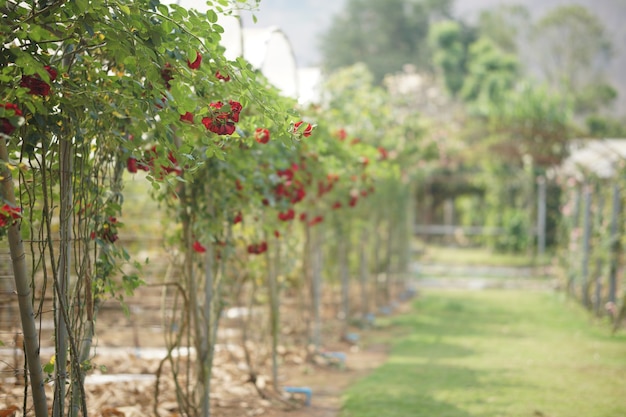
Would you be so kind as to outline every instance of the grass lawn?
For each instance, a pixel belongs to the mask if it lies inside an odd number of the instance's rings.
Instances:
[[[393,318],[386,324],[396,334],[401,327],[404,335],[394,339],[391,354],[387,362],[367,377],[353,385],[346,393],[341,417],[551,417],[611,417],[626,416],[626,335],[622,333],[612,337],[607,324],[591,323],[588,314],[576,305],[554,294],[502,290],[474,291],[428,290],[415,301],[411,313]]]
[[[534,257],[530,255],[524,254],[498,253],[482,247],[478,248],[465,248],[428,245],[423,247],[423,252],[419,261],[426,263],[442,263],[450,265],[481,265],[519,267],[538,266],[550,264],[550,256],[546,255],[542,257]]]

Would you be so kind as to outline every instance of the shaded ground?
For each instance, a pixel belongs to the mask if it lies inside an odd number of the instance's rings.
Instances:
[[[247,344],[258,379],[257,386],[263,391],[271,394],[274,399],[264,400],[250,381],[250,373],[236,319],[225,319],[216,351],[212,384],[212,415],[217,417],[254,416],[258,415],[282,417],[334,417],[338,415],[343,391],[352,383],[382,364],[387,356],[387,344],[391,337],[388,329],[372,328],[366,330],[352,329],[360,335],[357,345],[338,340],[338,321],[333,318],[335,308],[327,307],[323,338],[326,342],[320,350],[345,354],[346,360],[344,366],[322,360],[313,363],[307,360],[307,352],[292,329],[284,328],[280,348],[279,386],[309,387],[312,392],[311,406],[304,406],[304,395],[283,396],[284,402],[277,401],[271,391],[270,364],[267,340],[251,337]],[[175,386],[171,378],[171,368],[166,363],[159,385],[159,393],[155,393],[157,368],[165,354],[159,306],[146,292],[140,297],[141,303],[129,298],[130,315],[126,317],[114,303],[103,308],[99,317],[97,341],[92,362],[95,369],[88,375],[86,382],[87,403],[92,416],[116,417],[136,417],[157,414],[166,417],[179,415],[175,394]],[[0,384],[0,412],[14,406],[20,409],[24,398],[24,385],[6,376],[21,370],[21,354],[11,346],[0,347],[0,362],[4,370]],[[257,333],[264,333],[264,309],[254,316],[254,326]],[[44,365],[53,355],[53,348],[44,346],[40,352]],[[283,314],[286,318],[297,316],[292,310],[293,304],[285,303]],[[45,330],[41,340],[47,340],[51,325],[43,323]],[[186,352],[182,352],[181,364],[186,362]],[[407,309],[408,305],[399,305],[398,310]]]

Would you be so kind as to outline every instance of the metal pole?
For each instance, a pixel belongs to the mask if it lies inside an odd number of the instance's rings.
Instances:
[[[537,224],[537,247],[538,255],[541,256],[545,254],[546,244],[546,209],[547,205],[546,200],[546,179],[542,176],[537,177],[538,191]]]

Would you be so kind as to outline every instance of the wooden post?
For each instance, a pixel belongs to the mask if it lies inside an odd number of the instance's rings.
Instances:
[[[577,273],[576,269],[573,266],[578,256],[576,252],[572,250],[569,254],[568,276],[567,289],[567,293],[574,297],[575,292],[574,287],[574,283],[576,279]],[[571,224],[572,230],[570,233],[569,239],[572,239],[574,237],[572,231],[578,227],[580,223],[581,190],[577,187],[574,192],[574,205]],[[572,245],[572,242],[569,243]]]
[[[345,337],[348,331],[350,315],[350,302],[349,298],[350,294],[350,270],[349,263],[350,241],[350,223],[347,222],[346,226],[339,224],[340,234],[339,232],[338,253],[339,271],[341,287],[341,312],[343,324],[342,329],[342,337]]]
[[[608,301],[614,303],[616,302],[617,282],[617,273],[619,265],[620,239],[621,230],[620,226],[621,202],[621,195],[619,186],[616,182],[613,186],[611,224],[610,228],[611,244],[611,249],[609,271]]]
[[[593,278],[594,287],[593,308],[595,314],[600,315],[601,313],[602,289],[602,274],[604,255],[604,250],[601,255],[596,257],[596,261]],[[603,229],[603,224],[604,200],[604,196],[601,191],[599,183],[597,188],[598,200],[596,212],[596,219],[595,223],[599,231]]]
[[[368,284],[369,278],[367,250],[368,232],[367,228],[364,224],[361,231],[361,237],[359,245],[359,274],[362,318],[365,320],[366,316],[370,313],[369,308],[369,297]]]
[[[311,272],[312,280],[311,284],[312,302],[312,320],[313,318],[312,328],[311,341],[315,348],[315,352],[318,352],[321,345],[321,308],[322,286],[322,253],[321,242],[323,242],[321,225],[314,226],[315,230],[311,230],[313,239],[312,238],[311,257]]]
[[[584,201],[583,224],[583,248],[582,261],[581,284],[581,300],[584,306],[588,307],[590,306],[589,293],[589,261],[591,249],[591,216],[592,194],[592,189],[588,184],[584,189],[584,193],[583,197]]]
[[[547,205],[546,200],[546,178],[540,175],[537,180],[538,189],[537,194],[538,201],[537,202],[537,255],[540,257],[545,254],[546,244],[546,209]]]

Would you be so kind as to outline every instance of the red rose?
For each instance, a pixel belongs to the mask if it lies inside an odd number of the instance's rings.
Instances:
[[[137,173],[138,171],[137,163],[137,159],[132,157],[131,157],[127,159],[127,168],[130,173]]]
[[[295,194],[290,200],[292,204],[294,204],[303,200],[306,195],[306,190],[305,192],[304,188],[300,187],[295,190]]]
[[[8,119],[4,118],[0,118],[0,132],[7,135],[11,135],[15,130],[16,129],[13,125]]]
[[[193,243],[192,247],[195,252],[200,253],[204,253],[206,252],[206,248],[198,241],[197,240]]]
[[[44,68],[48,73],[51,81],[55,81],[58,75],[57,70],[49,66],[44,66]]]
[[[311,136],[313,127],[310,123],[307,123],[307,124],[302,133],[302,136],[307,137]],[[294,124],[294,128],[293,130],[294,134],[297,134],[300,126],[304,123],[303,121],[299,121]]]
[[[194,115],[192,113],[188,112],[184,113],[186,114],[180,116],[180,120],[185,122],[192,123],[193,123],[194,119]]]
[[[342,206],[341,202],[335,202],[332,206],[333,209],[340,209]]]
[[[217,79],[221,80],[225,82],[226,82],[230,81],[230,77],[229,75],[225,75],[221,74],[219,70],[218,70],[215,75]]]
[[[238,122],[240,113],[242,110],[242,106],[239,102],[231,100],[229,102],[231,108],[230,117],[234,122]]]
[[[2,117],[0,120],[0,132],[10,136],[15,130],[17,126],[13,124],[9,118]],[[0,107],[4,108],[6,114],[6,110],[12,111],[14,116],[22,117],[22,111],[18,108],[16,104],[12,103],[5,103],[0,105]]]
[[[284,221],[288,221],[294,219],[295,215],[295,213],[293,209],[289,209],[288,211],[284,212],[280,212],[278,215],[279,220]]]
[[[324,219],[323,216],[320,216],[318,215],[310,221],[309,221],[308,225],[310,226],[314,226],[322,222],[323,222]]]
[[[231,111],[234,113],[240,113],[242,109],[242,105],[239,102],[231,100],[230,99],[229,103],[231,107]]]
[[[236,224],[242,222],[243,218],[243,217],[241,213],[242,212],[238,212],[234,218],[233,220],[233,224]]]
[[[42,96],[48,96],[52,87],[47,82],[43,81],[39,75],[36,74],[22,77],[20,82],[20,86],[23,87],[28,88],[30,94]],[[43,68],[49,73],[50,82],[56,80],[58,74],[56,70],[48,65]]]
[[[247,250],[249,254],[260,254],[264,253],[267,249],[267,244],[264,240],[263,242],[248,245]]]
[[[209,107],[216,109],[221,109],[223,107],[223,103],[220,101],[216,101],[218,102],[211,102],[209,105]]]
[[[49,84],[41,79],[41,77],[37,74],[32,75],[23,76],[21,80],[20,85],[22,87],[28,88],[30,94],[44,96],[48,96],[51,88]],[[56,70],[49,66],[44,66],[44,68],[49,74],[50,81],[56,80],[58,74]]]
[[[199,68],[201,64],[202,60],[202,55],[198,52],[196,52],[196,59],[192,62],[191,63],[188,59],[187,61],[188,67],[193,70],[195,70]]]
[[[219,135],[230,135],[235,132],[236,129],[234,123],[224,119],[223,117],[217,117],[213,119],[209,117],[205,117],[201,120],[206,129],[210,131]]]
[[[294,173],[292,169],[288,168],[286,169],[277,171],[277,175],[280,177],[284,177],[287,181],[291,181],[293,178]]]
[[[270,133],[268,129],[264,128],[257,128],[255,131],[254,135],[255,139],[258,143],[265,144],[269,142],[270,138]]]
[[[213,117],[206,116],[201,120],[206,129],[219,135],[231,135],[236,131],[235,123],[239,121],[239,114],[242,109],[241,103],[232,100],[229,102],[230,106],[230,112],[218,111],[213,111]],[[223,103],[219,101],[217,102],[210,103],[209,108],[216,110],[221,110],[223,107]]]
[[[174,155],[172,151],[169,151],[167,157],[170,162],[175,165],[177,165],[177,160]]]
[[[21,207],[15,207],[11,206],[6,203],[0,207],[0,219],[2,222],[2,226],[9,225],[11,221],[15,221],[21,217]]]
[[[161,71],[161,76],[163,80],[165,83],[167,89],[169,90],[171,87],[170,81],[173,79],[173,71],[170,63],[166,63],[164,67]]]

